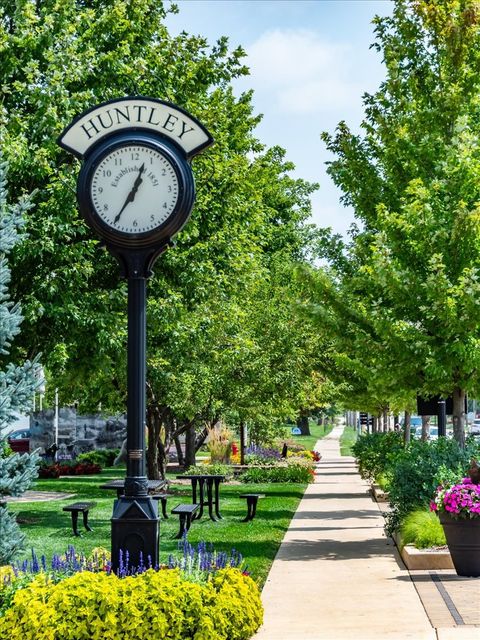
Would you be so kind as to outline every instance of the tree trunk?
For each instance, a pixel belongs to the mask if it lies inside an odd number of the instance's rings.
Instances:
[[[160,479],[159,462],[159,451],[158,447],[161,425],[160,408],[155,404],[148,404],[147,409],[147,417],[146,415],[148,434],[148,442],[146,456],[148,478],[152,480],[156,480]]]
[[[378,421],[378,416],[372,416],[372,433],[376,433],[378,430],[378,425],[379,419]]]
[[[245,455],[246,443],[245,422],[241,420],[240,425],[240,464],[243,465],[245,464]]]
[[[296,423],[301,432],[301,435],[310,435],[309,422],[308,415],[303,415],[301,414],[297,419]]]
[[[177,455],[178,464],[183,467],[184,465],[185,467],[185,461],[183,451],[181,445],[179,436],[177,434],[174,439]]]
[[[204,443],[208,435],[208,429],[205,425],[201,432],[196,434],[195,445],[195,451],[197,452]]]
[[[422,420],[422,431],[421,440],[424,441],[428,440],[430,423],[430,416],[421,416]]]
[[[404,443],[406,447],[409,443],[411,438],[410,425],[410,413],[406,411],[405,410],[404,417]]]
[[[195,429],[194,425],[189,425],[185,433],[185,459],[184,463],[186,468],[190,467],[195,465],[196,461],[196,457],[195,455],[196,451],[195,446],[195,440],[196,436]]]
[[[400,420],[399,416],[400,415],[396,414],[394,416],[394,431],[398,431],[399,430]]]
[[[388,408],[385,408],[383,412],[383,432],[387,432],[389,431],[388,422]]]
[[[165,479],[167,470],[168,456],[168,452],[170,441],[168,439],[168,448],[160,436],[157,443],[158,459],[158,463],[157,467],[159,476],[161,479]]]
[[[463,450],[465,446],[465,390],[459,388],[455,388],[453,394],[453,417],[452,415],[454,438]]]

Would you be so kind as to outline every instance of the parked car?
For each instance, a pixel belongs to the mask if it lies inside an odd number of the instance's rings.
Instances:
[[[438,427],[434,426],[430,426],[429,431],[428,429],[429,434],[427,439],[430,440],[437,440],[438,438]],[[415,432],[415,436],[414,434],[415,439],[421,439],[422,433],[422,426],[417,426]]]
[[[470,433],[473,435],[480,435],[480,419],[476,418],[478,419],[474,419],[472,425],[471,423]]]
[[[30,449],[30,429],[22,429],[11,432],[8,436],[7,441],[12,451],[20,453],[28,453]]]

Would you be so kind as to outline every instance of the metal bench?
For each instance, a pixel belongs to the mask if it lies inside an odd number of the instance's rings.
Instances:
[[[90,509],[95,506],[96,503],[92,502],[79,502],[63,507],[63,511],[71,512],[72,524],[74,535],[79,537],[82,535],[78,530],[78,514],[81,512],[83,515],[83,522],[84,526],[87,531],[93,531],[93,529],[89,526],[88,521],[88,514]]]
[[[179,533],[174,537],[178,539],[187,533],[191,525],[192,519],[195,513],[199,508],[199,504],[180,504],[171,510],[171,513],[174,514],[179,515],[180,525]]]
[[[258,499],[265,497],[265,494],[249,493],[245,494],[241,494],[239,497],[247,500],[247,516],[241,521],[246,522],[252,520],[255,516]]]

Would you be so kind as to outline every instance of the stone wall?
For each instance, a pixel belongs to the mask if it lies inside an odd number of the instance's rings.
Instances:
[[[122,442],[126,437],[126,416],[112,417],[106,417],[99,414],[85,415],[77,415],[75,408],[63,407],[59,409],[58,443],[59,447],[59,458],[66,457],[71,457],[74,452],[76,454],[87,451],[102,448],[112,449],[121,447]],[[30,420],[30,451],[40,447],[42,453],[55,442],[54,417],[54,409],[48,409],[31,414]]]

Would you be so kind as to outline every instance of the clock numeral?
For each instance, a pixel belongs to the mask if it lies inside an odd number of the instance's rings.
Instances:
[[[131,159],[135,161],[138,161],[140,158],[140,154],[138,152],[135,152],[131,153]]]
[[[133,222],[133,226],[136,227],[138,226],[138,224],[137,220],[134,220]]]
[[[99,187],[98,189],[98,193],[101,193],[99,194],[103,193],[103,187]]]
[[[109,170],[103,170],[103,177],[111,177],[112,173],[111,175],[111,170],[107,169]]]
[[[154,222],[155,220],[155,216],[152,214],[150,217],[151,221]]]
[[[122,166],[122,159],[120,158],[115,158],[115,165],[118,166]]]
[[[166,175],[166,169],[162,169],[162,171],[161,175],[164,176]]]
[[[152,157],[150,157],[150,164],[153,165],[154,163],[154,158]]]
[[[168,205],[166,201],[163,205],[163,208],[167,209],[168,207]]]
[[[109,206],[108,204],[104,204],[103,209],[105,210],[103,211],[107,211],[109,210]]]
[[[171,185],[168,185],[168,191],[169,193],[173,190],[172,189]]]

